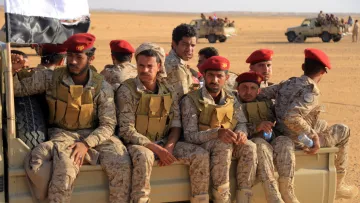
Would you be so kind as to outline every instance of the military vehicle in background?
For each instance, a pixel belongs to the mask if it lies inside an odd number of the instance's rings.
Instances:
[[[234,22],[229,23],[223,22],[219,22],[216,20],[211,20],[213,21],[202,19],[195,19],[190,22],[190,25],[194,26],[197,32],[197,38],[204,38],[208,39],[209,43],[216,43],[217,39],[220,42],[224,42],[229,38],[236,35],[236,30]]]
[[[313,37],[317,37],[321,38],[323,42],[329,42],[332,40],[335,42],[339,42],[341,39],[343,34],[342,30],[339,26],[332,24],[325,25],[321,25],[317,18],[308,18],[304,20],[300,26],[292,27],[288,28],[285,34],[287,36],[287,40],[290,42],[295,42],[295,41],[298,37],[302,37],[304,42],[307,38]]]

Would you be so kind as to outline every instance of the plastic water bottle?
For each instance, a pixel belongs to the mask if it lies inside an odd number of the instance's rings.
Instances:
[[[302,143],[309,148],[313,147],[313,142],[306,134],[302,133],[298,136],[298,140]]]
[[[272,132],[266,133],[268,132],[263,132],[263,135],[266,141],[270,141],[272,137]]]
[[[204,86],[204,82],[202,81],[200,81],[199,84],[200,84],[200,88]]]

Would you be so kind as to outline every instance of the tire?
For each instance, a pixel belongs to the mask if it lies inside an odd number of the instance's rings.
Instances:
[[[287,38],[288,42],[294,42],[297,36],[295,33],[296,32],[290,31],[292,32],[289,32],[285,35],[287,35]]]
[[[322,41],[326,43],[330,42],[332,38],[330,34],[327,32],[323,32],[321,36]]]
[[[217,37],[216,35],[212,34],[211,33],[208,37],[209,44],[210,43],[216,43]]]
[[[333,36],[333,41],[335,42],[339,42],[341,40],[342,36],[340,35],[337,35]]]
[[[219,42],[223,43],[224,42],[227,40],[227,37],[223,35],[221,36],[219,36]]]
[[[21,139],[30,149],[47,140],[48,136],[47,135],[47,128],[43,110],[41,105],[39,101],[40,96],[45,96],[43,95],[35,96],[15,97],[15,106],[16,112],[15,110],[16,120],[16,131],[17,137]]]

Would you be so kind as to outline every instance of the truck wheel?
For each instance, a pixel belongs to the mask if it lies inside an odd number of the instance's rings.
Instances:
[[[294,42],[297,36],[295,33],[295,32],[292,31],[287,33],[287,38],[288,42]]]
[[[339,42],[341,40],[342,36],[340,35],[337,35],[333,36],[333,41],[335,42]]]
[[[227,40],[227,37],[223,35],[219,36],[219,42],[223,43],[224,42]]]
[[[217,37],[216,35],[212,34],[211,33],[208,37],[209,44],[210,43],[216,43]]]
[[[328,32],[323,32],[321,36],[322,41],[328,43],[326,42],[330,42],[332,37],[331,36]]]
[[[31,149],[38,145],[38,144],[47,140],[47,130],[45,118],[43,112],[42,105],[40,105],[39,100],[40,95],[33,95],[35,96],[15,97],[15,106],[16,112],[15,110],[16,120],[16,133],[18,138],[19,138]]]

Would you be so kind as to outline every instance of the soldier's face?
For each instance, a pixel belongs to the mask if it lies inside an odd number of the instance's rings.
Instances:
[[[242,102],[252,102],[256,100],[256,98],[260,91],[260,89],[258,85],[252,82],[244,82],[240,84],[237,89],[239,97]]]
[[[199,55],[199,57],[197,67],[199,68],[206,60],[205,56],[203,55]]]
[[[229,76],[224,72],[226,71],[221,71],[209,70],[205,72],[204,78],[205,82],[205,86],[209,92],[210,93],[219,93],[222,89],[224,87],[225,83]]]
[[[195,50],[196,41],[196,37],[183,37],[182,40],[181,39],[177,45],[173,40],[172,45],[172,46],[178,56],[182,59],[186,61],[190,60],[193,56],[193,54]]]
[[[147,83],[156,81],[157,73],[159,72],[161,64],[156,62],[156,57],[150,57],[142,55],[138,55],[137,58],[137,70],[140,81],[144,83]]]
[[[272,74],[272,61],[264,61],[266,62],[262,62],[252,65],[250,65],[250,70],[256,72],[261,75],[262,75],[265,81],[269,81],[270,78]]]
[[[94,60],[94,57],[90,57],[90,58],[84,53],[72,53],[68,52],[67,55],[66,62],[67,60],[67,67],[70,74],[75,76],[80,75],[86,72],[89,68],[90,63]]]

